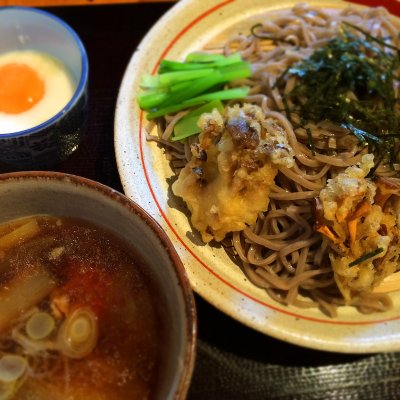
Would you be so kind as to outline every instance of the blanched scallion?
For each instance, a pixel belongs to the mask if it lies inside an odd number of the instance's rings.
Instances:
[[[220,82],[222,78],[220,72],[216,72],[212,74],[192,81],[192,85],[187,88],[183,90],[177,91],[171,94],[160,106],[164,107],[175,104],[181,103],[186,100],[193,98],[201,94],[205,91],[212,88]]]
[[[208,93],[188,100],[181,103],[166,107],[150,113],[146,117],[150,120],[165,115],[174,113],[181,110],[204,103],[208,101],[217,100],[222,100],[237,99],[246,97],[249,91],[249,87],[245,87],[241,88],[237,88],[224,90]]]
[[[143,109],[150,109],[157,106],[162,103],[168,98],[168,94],[165,92],[158,92],[160,93],[152,92],[148,92],[150,93],[145,93],[139,96],[138,97],[138,102],[139,106]]]
[[[229,65],[238,63],[242,61],[239,53],[236,53],[230,56],[226,57],[222,55],[217,55],[221,57],[216,58],[216,55],[208,55],[197,53],[190,53],[193,55],[188,55],[185,62],[181,62],[168,60],[162,60],[160,64],[160,70],[159,72],[161,75],[170,71],[183,71],[212,68],[218,68]]]
[[[200,132],[200,129],[197,123],[201,114],[205,113],[209,113],[216,109],[221,112],[223,111],[223,106],[220,100],[215,100],[208,103],[193,110],[186,115],[180,120],[176,124],[174,128],[174,134],[172,138],[173,141],[177,141],[182,140],[188,137]]]
[[[225,59],[228,58],[221,54],[216,54],[201,52],[194,52],[189,54],[188,54],[185,59],[186,64],[187,63],[209,63]],[[240,56],[237,52],[233,55],[239,56],[239,61],[241,60]]]
[[[203,102],[215,100],[226,100],[243,98],[247,96],[249,92],[249,87],[243,87],[239,88],[235,88],[223,90],[205,94],[183,102],[186,107],[192,105],[199,104],[200,101]]]
[[[239,52],[229,56],[201,53],[190,53],[183,62],[162,60],[158,74],[154,75],[144,75],[141,80],[141,87],[145,91],[137,96],[139,107],[148,112],[147,117],[150,120],[188,108],[215,100],[227,100],[246,97],[250,88],[244,87],[224,90],[224,86],[230,82],[250,77],[251,73],[250,64],[241,60]]]
[[[198,69],[185,71],[180,71],[168,72],[155,76],[142,77],[142,82],[147,83],[151,88],[155,88],[160,87],[160,88],[167,87],[179,82],[191,80],[204,77],[214,72],[214,68],[206,68],[202,69]],[[143,83],[142,86],[146,86]]]

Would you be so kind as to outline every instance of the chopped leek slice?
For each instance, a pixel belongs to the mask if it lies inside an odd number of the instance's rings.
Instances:
[[[18,380],[25,372],[28,366],[28,362],[23,356],[11,354],[6,354],[0,358],[0,381],[6,382],[10,382]]]

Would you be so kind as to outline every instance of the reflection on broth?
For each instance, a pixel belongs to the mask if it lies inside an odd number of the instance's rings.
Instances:
[[[157,367],[160,363],[161,322],[157,316],[150,278],[144,274],[142,262],[119,239],[99,228],[79,220],[44,216],[14,221],[0,225],[0,400],[37,400],[116,399],[151,398],[157,379]]]

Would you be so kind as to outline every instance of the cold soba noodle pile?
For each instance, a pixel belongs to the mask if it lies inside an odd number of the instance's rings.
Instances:
[[[187,114],[188,110],[172,113],[158,120],[159,141],[168,149],[167,153],[180,175],[172,187],[174,193],[184,199],[191,213],[191,221],[205,242],[230,240],[248,278],[280,303],[300,307],[318,307],[330,316],[335,316],[338,305],[352,305],[363,313],[389,310],[393,306],[388,295],[375,290],[384,278],[398,269],[400,212],[399,147],[399,107],[397,102],[399,91],[399,33],[397,24],[384,9],[348,9],[333,12],[300,4],[273,19],[266,19],[253,27],[248,35],[239,34],[226,42],[223,51],[226,56],[239,52],[242,59],[250,63],[251,77],[232,81],[227,88],[247,86],[251,89],[245,99],[233,100],[198,116],[200,134],[179,140],[174,139],[173,132],[177,122]]]

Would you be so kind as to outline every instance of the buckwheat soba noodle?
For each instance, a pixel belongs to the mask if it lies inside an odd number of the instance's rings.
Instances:
[[[214,110],[199,117],[200,134],[183,140],[172,140],[174,127],[189,111],[182,111],[157,119],[158,137],[148,136],[149,140],[157,140],[167,149],[166,153],[178,175],[172,187],[174,193],[184,199],[191,213],[191,221],[206,243],[214,239],[229,245],[250,281],[262,288],[274,299],[282,304],[305,308],[317,307],[330,316],[336,316],[337,306],[352,305],[364,314],[388,310],[393,306],[389,295],[376,290],[383,279],[398,270],[399,204],[400,182],[397,178],[400,172],[398,135],[399,111],[399,25],[384,8],[364,9],[348,8],[338,11],[331,11],[300,4],[269,19],[264,17],[250,30],[230,38],[220,50],[227,56],[239,52],[243,60],[251,63],[251,77],[231,82],[228,87],[248,86],[250,90],[246,98],[225,103],[223,110]]]

